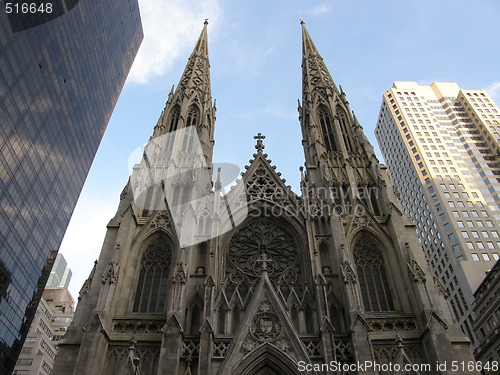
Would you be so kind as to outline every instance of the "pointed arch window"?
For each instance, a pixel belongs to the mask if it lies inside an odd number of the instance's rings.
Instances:
[[[351,136],[350,134],[346,116],[343,110],[341,108],[338,113],[339,113],[341,131],[345,145],[347,150],[352,152],[353,150],[352,144],[351,141]]]
[[[354,259],[357,270],[360,287],[364,305],[365,311],[369,312],[388,311],[394,311],[394,301],[390,289],[383,258],[378,246],[370,239],[363,237],[354,245]]]
[[[170,115],[170,120],[169,127],[170,131],[174,131],[177,130],[180,116],[180,109],[178,105],[177,105],[171,110]]]
[[[200,117],[198,108],[194,105],[189,108],[188,112],[186,125],[187,127],[191,126],[195,126],[198,125],[199,117]]]
[[[195,106],[191,106],[188,111],[187,119],[186,124],[186,130],[183,141],[182,146],[182,151],[192,151],[194,143],[194,138],[197,137],[197,126],[199,119],[199,109]]]
[[[328,110],[322,106],[319,110],[319,117],[321,129],[324,138],[325,146],[327,151],[337,151],[337,146],[336,142],[334,129],[332,123]]]
[[[159,313],[164,312],[166,304],[167,288],[167,284],[172,256],[172,250],[168,241],[163,237],[159,237],[148,246],[141,260],[141,265],[139,277],[136,290],[133,308],[133,312],[146,313]]]

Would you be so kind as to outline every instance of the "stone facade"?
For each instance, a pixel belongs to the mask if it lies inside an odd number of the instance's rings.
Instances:
[[[479,340],[479,344],[474,353],[477,360],[484,364],[488,364],[492,365],[496,360],[497,366],[500,361],[500,355],[499,351],[500,343],[500,328],[498,323],[500,316],[500,279],[499,275],[500,265],[500,261],[497,261],[494,266],[488,273],[484,280],[474,294],[475,300],[474,311],[477,317],[474,323],[474,330]],[[490,368],[492,374],[496,372]],[[486,370],[486,374],[491,372]]]
[[[468,340],[452,319],[441,287],[431,276],[411,222],[403,214],[385,172],[349,108],[344,92],[338,90],[303,24],[303,98],[299,108],[306,164],[302,170],[301,197],[291,191],[264,151],[264,135],[256,135],[256,151],[237,185],[222,197],[220,169],[212,185],[212,155],[215,109],[211,99],[206,24],[176,90],[171,92],[151,139],[192,127],[197,129],[203,168],[182,168],[186,159],[196,159],[183,151],[158,163],[163,156],[159,142],[145,152],[144,160],[151,172],[165,171],[158,187],[134,199],[134,186],[147,186],[143,165],[135,168],[139,176],[133,177],[124,189],[116,216],[110,221],[101,254],[82,290],[75,318],[62,344],[53,374],[105,375],[134,373],[149,374],[328,374],[320,364],[374,361],[381,363],[430,363],[473,359]],[[189,142],[189,138],[173,137],[168,144]],[[156,208],[165,202],[171,203],[164,210]],[[368,369],[367,374],[384,373]]]

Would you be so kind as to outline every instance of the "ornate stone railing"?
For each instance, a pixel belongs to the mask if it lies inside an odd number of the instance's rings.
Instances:
[[[112,328],[112,332],[123,333],[160,333],[165,323],[164,319],[153,320],[131,319],[123,319],[119,318],[113,320]]]

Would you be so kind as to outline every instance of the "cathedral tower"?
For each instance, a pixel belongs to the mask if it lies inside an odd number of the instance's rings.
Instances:
[[[301,168],[301,198],[287,186],[264,150],[264,135],[256,135],[256,150],[239,183],[223,196],[220,169],[212,183],[212,154],[215,111],[210,92],[206,23],[176,90],[171,92],[142,159],[122,194],[117,213],[109,224],[100,257],[83,287],[73,323],[62,342],[53,374],[179,374],[208,375],[307,374],[342,373],[324,364],[349,365],[356,363],[434,363],[455,360],[473,360],[466,337],[452,320],[441,285],[428,270],[412,224],[401,211],[383,167],[379,163],[356,118],[351,114],[345,93],[337,89],[303,22],[303,97],[299,109],[305,155],[305,169]],[[388,373],[368,367],[363,374]]]

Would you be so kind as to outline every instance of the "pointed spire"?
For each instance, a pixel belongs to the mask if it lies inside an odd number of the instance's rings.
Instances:
[[[302,31],[303,53],[303,58],[306,58],[312,55],[312,56],[316,56],[320,57],[319,53],[310,36],[305,25],[304,19],[300,19],[300,23],[302,27]]]
[[[196,44],[189,58],[184,71],[181,77],[176,91],[190,89],[192,88],[198,91],[202,95],[206,94],[202,101],[211,100],[210,89],[210,78],[208,48],[208,34],[207,30],[208,26],[208,19],[205,19],[204,25]]]
[[[319,88],[323,92],[325,88],[328,94],[333,94],[333,91],[339,93],[337,88],[323,60],[306,28],[304,20],[302,18],[300,21],[302,28],[302,59],[303,81],[303,95],[307,94],[311,94],[314,90]]]

